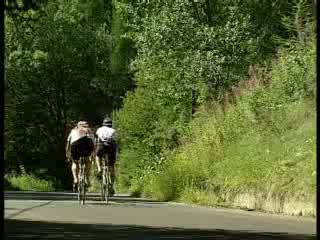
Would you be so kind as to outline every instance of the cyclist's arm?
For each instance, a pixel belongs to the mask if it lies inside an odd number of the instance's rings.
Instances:
[[[112,138],[116,143],[118,140],[118,135],[116,131],[115,130],[112,136]]]
[[[94,155],[97,155],[98,147],[98,136],[96,131],[94,134],[94,142],[95,148]]]
[[[113,135],[113,139],[115,143],[116,147],[116,151],[119,155],[120,151],[120,147],[119,144],[117,131],[115,131]]]
[[[66,147],[66,150],[70,148],[71,136],[72,130],[69,135],[68,135]]]
[[[94,134],[94,138],[96,146],[98,143],[98,133],[97,135],[98,131],[98,129]]]
[[[71,147],[70,140],[68,140],[66,146],[65,150],[66,154],[66,157],[69,158],[70,156],[70,149]]]

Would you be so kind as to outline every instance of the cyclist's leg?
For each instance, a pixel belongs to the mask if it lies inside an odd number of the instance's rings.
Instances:
[[[99,176],[102,172],[102,167],[104,163],[103,159],[106,153],[106,148],[103,144],[99,144],[98,147],[96,158],[96,162],[98,170],[98,172]]]
[[[82,148],[82,155],[84,158],[85,162],[85,167],[84,172],[87,182],[88,185],[90,185],[89,178],[91,166],[90,156],[92,155],[92,151],[94,150],[94,147],[92,139],[88,138],[83,138],[82,143],[81,150]]]
[[[111,182],[111,195],[113,195],[115,191],[114,189],[115,175],[115,165],[116,157],[116,153],[113,146],[110,146],[108,153],[108,165],[110,174]]]
[[[111,151],[112,153],[110,157],[111,171],[111,178],[113,178],[112,182],[113,180],[113,183],[116,175],[115,174],[115,166],[117,155],[117,148],[115,143],[113,143],[112,146],[112,151]]]
[[[73,143],[72,142],[71,148],[71,152],[72,164],[71,169],[73,177],[73,180],[74,184],[78,183],[78,174],[79,168],[78,166],[80,157],[79,150],[79,142],[77,141]]]
[[[79,170],[78,163],[80,161],[72,160],[72,167],[71,167],[73,178],[73,183],[76,184],[78,183],[78,174]]]
[[[113,185],[115,178],[115,169],[114,162],[113,164],[109,166],[110,170],[110,175],[112,183]]]
[[[112,183],[113,184],[115,176],[115,169],[114,164],[115,166],[115,161],[114,154],[110,153],[108,155],[108,165],[110,173],[110,175]]]
[[[90,157],[85,157],[85,174],[87,181],[88,186],[90,186],[90,176],[91,164]]]
[[[97,168],[99,175],[102,171],[102,163],[100,162],[102,162],[100,157],[97,155],[95,158],[96,166],[97,164]]]
[[[114,184],[115,176],[115,168],[114,164],[109,166],[110,172],[111,182],[112,186]]]

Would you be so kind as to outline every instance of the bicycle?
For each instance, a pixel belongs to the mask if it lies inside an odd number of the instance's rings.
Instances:
[[[85,168],[85,157],[80,157],[79,164],[78,182],[78,196],[79,204],[83,205],[85,204],[86,196],[86,185]]]
[[[101,189],[101,193],[102,201],[105,201],[107,205],[108,204],[110,195],[110,190],[112,179],[111,181],[111,176],[110,171],[108,165],[107,163],[106,165],[106,159],[104,156],[103,160],[102,175]]]

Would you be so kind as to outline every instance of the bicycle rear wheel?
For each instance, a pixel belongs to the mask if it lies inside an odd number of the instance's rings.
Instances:
[[[77,194],[79,203],[81,203],[82,190],[81,183],[81,166],[79,163],[79,168],[78,179],[77,190],[78,190]]]
[[[81,182],[81,189],[80,196],[81,194],[80,200],[80,204],[83,205],[85,204],[86,196],[86,190],[84,178]]]

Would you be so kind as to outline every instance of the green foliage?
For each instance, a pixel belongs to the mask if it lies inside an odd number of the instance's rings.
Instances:
[[[315,21],[315,15],[312,8],[314,8],[315,1],[305,0],[295,0],[288,4],[292,10],[288,14],[283,16],[281,20],[282,24],[289,33],[291,38],[300,43],[304,43],[314,35]]]
[[[5,177],[5,180],[7,183],[6,187],[5,185],[5,190],[11,190],[30,191],[50,192],[55,190],[54,186],[54,182],[46,180],[41,179],[32,174],[25,174],[23,175],[15,176]]]
[[[316,157],[316,125],[315,96],[308,94],[316,89],[302,87],[307,83],[315,87],[315,62],[314,41],[303,48],[298,44],[292,51],[283,51],[278,59],[274,61],[269,76],[269,86],[260,86],[238,97],[235,103],[229,107],[225,113],[215,104],[209,111],[205,109],[199,112],[190,125],[190,131],[184,140],[184,144],[167,160],[165,165],[150,173],[146,178],[144,192],[153,197],[161,199],[179,199],[189,202],[214,205],[229,205],[224,195],[252,191],[262,193],[279,193],[293,195],[305,195],[314,194],[316,190]],[[304,59],[297,63],[291,60],[293,59]]]
[[[316,65],[314,61],[316,54],[316,50],[315,43],[312,42],[307,45],[303,45],[283,52],[281,57],[277,64],[273,66],[273,71],[272,73],[274,77],[272,88],[277,88],[279,92],[281,92],[285,101],[287,98],[296,100],[305,96],[306,95],[310,96],[315,97],[315,85],[316,73],[315,69]]]
[[[278,60],[273,63],[269,78],[272,78],[271,82],[268,87],[268,91],[266,91],[262,88],[255,91],[250,101],[253,112],[255,112],[257,120],[266,127],[277,132],[281,131],[281,125],[286,117],[284,109],[293,101],[297,101],[305,98],[314,99],[316,91],[316,78],[315,61],[316,57],[315,46],[315,41],[311,41],[304,45],[298,44],[293,48],[289,50],[283,49]],[[274,115],[269,115],[271,110]]]
[[[86,119],[93,125],[99,123],[105,114],[120,106],[122,99],[120,98],[130,86],[131,78],[126,71],[116,72],[112,69],[111,61],[113,52],[112,8],[111,1],[98,1],[84,2],[79,0],[71,1],[58,0],[60,1],[49,1],[38,10],[28,10],[20,12],[17,16],[6,16],[6,23],[6,106],[5,123],[6,149],[5,153],[7,168],[19,170],[18,166],[22,164],[29,170],[33,171],[43,167],[51,169],[50,174],[58,178],[66,179],[70,175],[70,171],[65,162],[64,146],[67,134],[66,127],[68,123],[82,119]],[[126,66],[127,62],[120,63]]]
[[[122,145],[131,152],[136,151],[132,156],[139,156],[141,152],[147,152],[141,156],[149,155],[149,163],[143,163],[149,165],[161,158],[167,150],[176,148],[180,143],[180,137],[185,133],[187,124],[192,118],[192,114],[196,106],[203,104],[210,98],[218,98],[225,90],[245,76],[250,62],[257,58],[256,51],[258,45],[259,37],[251,34],[254,24],[249,15],[233,2],[231,6],[222,4],[221,14],[224,18],[225,24],[221,24],[217,18],[215,23],[204,22],[195,15],[195,8],[191,2],[171,1],[165,1],[162,5],[154,1],[147,3],[126,3],[118,4],[119,12],[126,13],[131,23],[127,25],[128,31],[127,36],[132,38],[137,49],[137,56],[131,65],[134,72],[137,88],[134,92],[128,94],[124,102],[123,108],[117,113],[117,123],[121,137]],[[123,165],[129,165],[125,162],[130,162],[132,168],[131,173],[143,168],[136,157],[130,158],[127,154],[121,159]]]
[[[10,14],[11,15],[17,15],[21,12],[23,12],[27,11],[31,9],[33,10],[37,10],[42,9],[45,4],[48,1],[34,0],[6,0],[5,3],[5,7],[6,13]]]
[[[121,150],[119,166],[119,187],[139,194],[143,191],[147,194],[163,199],[171,199],[186,195],[191,196],[193,190],[202,196],[197,202],[205,201],[204,192],[212,188],[216,191],[223,186],[234,190],[241,186],[257,186],[259,177],[266,176],[274,159],[289,159],[292,146],[286,142],[294,141],[294,137],[304,139],[296,129],[304,126],[307,133],[311,135],[313,110],[305,103],[315,98],[315,44],[309,40],[314,38],[315,26],[314,1],[301,0],[287,1],[230,0],[190,1],[169,0],[159,1],[114,1],[48,0],[39,5],[37,1],[21,1],[23,8],[17,5],[17,1],[6,1],[8,14],[6,18],[6,34],[5,145],[6,169],[19,171],[21,165],[35,174],[40,168],[50,169],[49,173],[62,182],[69,182],[70,170],[64,160],[64,146],[68,124],[80,119],[86,119],[93,125],[99,124],[106,113],[113,115],[118,132]],[[239,84],[248,77],[248,69],[256,65],[266,65],[266,70],[258,83],[250,72],[249,74],[256,86],[254,91],[243,90]],[[225,95],[235,88],[246,93],[239,94],[225,113],[221,105]],[[263,165],[246,159],[268,158],[262,147],[257,147],[256,142],[278,150]],[[226,180],[224,174],[235,175],[233,166],[237,166],[241,174]],[[287,149],[288,153],[281,153],[277,146]],[[220,197],[212,202],[224,202]],[[199,167],[194,171],[194,161]],[[277,60],[272,60],[278,51]],[[222,168],[226,171],[216,171]]]

